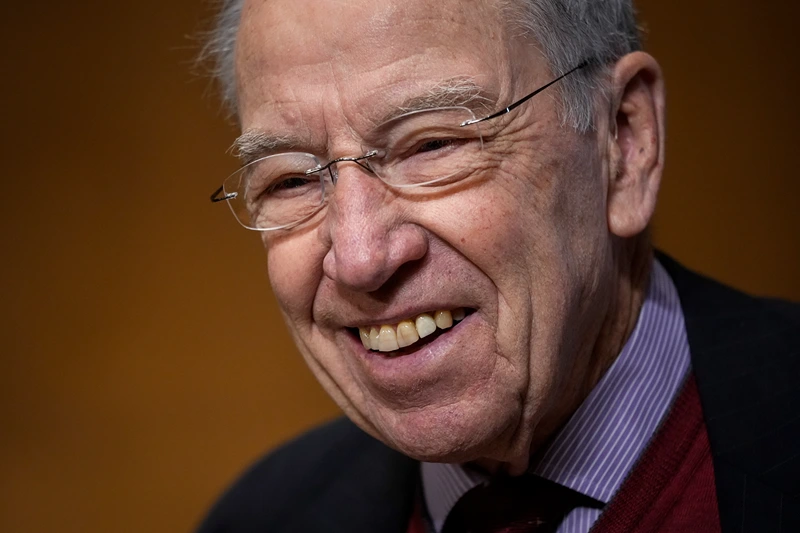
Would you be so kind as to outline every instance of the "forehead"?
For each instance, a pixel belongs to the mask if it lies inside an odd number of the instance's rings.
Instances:
[[[389,111],[391,107],[452,79],[469,78],[491,93],[501,93],[509,78],[510,38],[499,7],[489,0],[354,0],[350,1],[316,0],[249,0],[245,2],[237,45],[236,62],[241,121],[245,128],[274,124],[282,127],[311,126],[308,121],[321,120],[334,123],[337,116],[355,126]]]

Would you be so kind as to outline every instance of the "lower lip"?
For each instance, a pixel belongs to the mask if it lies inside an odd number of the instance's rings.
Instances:
[[[418,388],[422,383],[442,377],[445,372],[444,366],[458,363],[457,359],[444,356],[458,351],[458,346],[466,344],[466,337],[472,323],[480,319],[477,313],[471,313],[460,322],[417,350],[401,355],[392,356],[384,353],[366,349],[361,342],[350,335],[354,351],[359,354],[362,365],[372,383],[380,388],[394,391],[409,387]]]

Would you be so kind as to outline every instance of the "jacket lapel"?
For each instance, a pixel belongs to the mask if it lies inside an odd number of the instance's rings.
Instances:
[[[658,255],[677,287],[684,313],[693,366],[711,444],[722,527],[725,532],[789,531],[800,524],[800,375],[800,306],[775,300],[762,300],[750,297],[686,270],[665,255]]]
[[[406,533],[419,485],[419,463],[389,448],[363,433],[352,446],[342,451],[344,455],[338,459],[332,456],[331,462],[347,465],[340,470],[340,475],[332,476],[328,473],[320,473],[327,479],[324,492],[312,495],[305,505],[298,506],[301,510],[283,530],[300,533],[315,531],[357,533]],[[353,425],[349,420],[339,422]],[[353,426],[352,432],[361,432]],[[313,509],[313,513],[304,509]]]

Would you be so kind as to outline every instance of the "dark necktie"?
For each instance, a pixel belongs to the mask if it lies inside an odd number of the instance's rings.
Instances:
[[[577,507],[602,508],[603,504],[598,501],[556,483],[534,475],[504,478],[474,487],[458,500],[445,521],[442,533],[554,533],[567,514]]]

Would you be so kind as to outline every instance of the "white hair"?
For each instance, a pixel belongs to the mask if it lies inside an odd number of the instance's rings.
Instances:
[[[589,65],[561,81],[559,85],[563,100],[562,121],[583,132],[593,129],[595,104],[598,95],[604,96],[606,91],[606,67],[626,54],[641,48],[633,0],[505,0],[502,7],[513,24],[533,38],[554,74],[562,73],[589,59]],[[214,27],[210,32],[199,57],[200,61],[209,63],[213,77],[217,80],[223,102],[231,113],[235,113],[237,102],[234,56],[237,36],[244,0],[219,0],[219,8]]]

